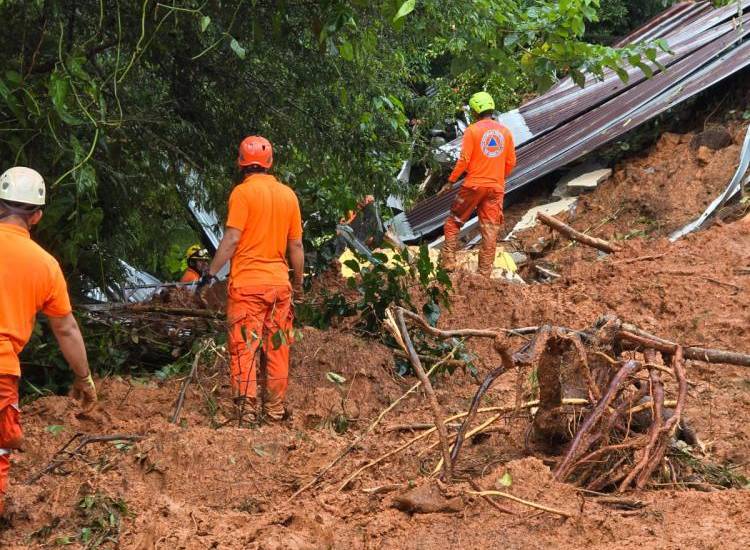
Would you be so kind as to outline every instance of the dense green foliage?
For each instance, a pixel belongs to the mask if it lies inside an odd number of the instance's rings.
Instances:
[[[221,212],[233,180],[236,145],[249,133],[262,133],[276,145],[276,173],[293,186],[302,200],[308,239],[327,236],[338,217],[366,192],[382,198],[395,184],[393,176],[403,158],[427,151],[426,131],[432,123],[456,112],[471,92],[484,87],[496,95],[501,108],[517,105],[523,93],[549,85],[557,75],[615,68],[634,55],[655,56],[652,46],[624,52],[582,42],[587,25],[597,20],[598,0],[531,1],[527,0],[377,0],[211,0],[193,1],[3,0],[0,9],[5,31],[0,38],[0,152],[4,168],[14,164],[30,165],[43,173],[50,187],[49,206],[36,236],[61,259],[73,286],[104,283],[118,276],[117,257],[162,276],[173,274],[178,253],[198,237],[184,203],[189,196]]]

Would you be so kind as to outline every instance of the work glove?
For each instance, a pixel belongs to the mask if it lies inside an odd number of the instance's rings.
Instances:
[[[205,272],[200,278],[195,289],[199,291],[205,287],[210,287],[218,280],[216,276],[209,274],[211,273]]]
[[[80,377],[76,375],[71,393],[71,396],[81,402],[81,407],[85,410],[90,409],[98,400],[96,387],[90,372],[86,377]]]

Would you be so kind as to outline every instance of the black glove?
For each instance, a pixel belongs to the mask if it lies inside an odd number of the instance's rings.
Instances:
[[[195,289],[199,290],[207,286],[210,288],[214,282],[218,281],[217,277],[207,272],[200,277],[200,278]]]

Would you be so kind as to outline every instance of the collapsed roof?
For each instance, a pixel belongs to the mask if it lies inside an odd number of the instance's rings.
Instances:
[[[579,87],[569,78],[562,80],[544,94],[497,118],[513,132],[517,148],[517,167],[506,183],[506,201],[516,192],[539,178],[572,162],[750,65],[750,0],[743,1],[715,9],[710,2],[682,2],[674,5],[623,39],[617,46],[664,38],[672,52],[663,52],[656,58],[666,71],[654,66],[654,75],[649,80],[640,68],[627,67],[628,81],[624,83],[614,71],[609,71],[600,79],[588,74],[585,87]],[[403,242],[414,242],[442,227],[460,183],[448,194],[430,197],[418,203],[409,211],[398,215],[390,223]],[[457,159],[461,142],[461,136],[440,149]]]

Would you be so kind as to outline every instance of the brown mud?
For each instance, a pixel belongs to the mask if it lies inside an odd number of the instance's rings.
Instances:
[[[9,525],[0,528],[1,549],[51,547],[59,540],[81,548],[81,533],[93,524],[81,502],[87,494],[123,499],[128,510],[110,534],[121,548],[295,548],[613,548],[746,548],[750,546],[750,490],[691,487],[668,484],[622,495],[640,505],[628,509],[552,479],[549,457],[527,455],[524,442],[527,417],[510,415],[487,434],[467,441],[459,462],[456,483],[420,493],[419,511],[412,500],[402,504],[409,489],[435,483],[426,479],[440,457],[433,435],[367,470],[341,491],[341,482],[354,471],[421,432],[391,428],[431,421],[430,409],[420,392],[406,399],[314,486],[289,502],[289,498],[345,450],[376,416],[415,382],[395,375],[393,352],[379,343],[341,331],[306,328],[293,350],[289,398],[294,417],[282,424],[248,428],[223,423],[231,408],[227,374],[223,364],[200,366],[197,383],[190,385],[179,424],[168,423],[182,381],[110,377],[99,381],[102,410],[83,416],[69,397],[43,397],[26,406],[22,414],[26,438],[23,451],[12,455]],[[559,238],[548,257],[562,277],[553,284],[514,285],[503,281],[487,281],[467,273],[456,274],[452,308],[440,319],[440,327],[507,328],[550,323],[577,328],[589,327],[601,314],[612,313],[651,332],[683,343],[750,352],[750,276],[736,268],[750,266],[750,219],[720,224],[671,244],[664,235],[696,215],[726,183],[736,160],[736,145],[712,153],[715,159],[699,170],[674,152],[690,156],[690,137],[665,136],[653,151],[619,169],[613,180],[582,200],[571,224],[581,231],[620,209],[619,216],[591,233],[607,239],[645,225],[639,220],[647,206],[653,230],[621,241],[625,249],[610,257]],[[746,476],[750,457],[750,372],[745,368],[688,361],[688,414],[711,460]],[[93,434],[142,434],[144,439],[133,444],[93,443],[59,470],[25,486],[24,481],[47,464],[59,448],[78,431]],[[435,382],[436,395],[446,415],[465,411],[478,385],[472,377],[460,370]],[[570,514],[570,519],[504,499],[496,500],[502,511],[468,492],[494,489]],[[514,404],[516,374],[504,373],[482,402],[489,407]],[[499,362],[489,342],[469,342],[482,376]],[[647,177],[640,175],[657,157],[664,166]],[[540,227],[520,240],[550,235]],[[328,372],[346,379],[338,383]]]

